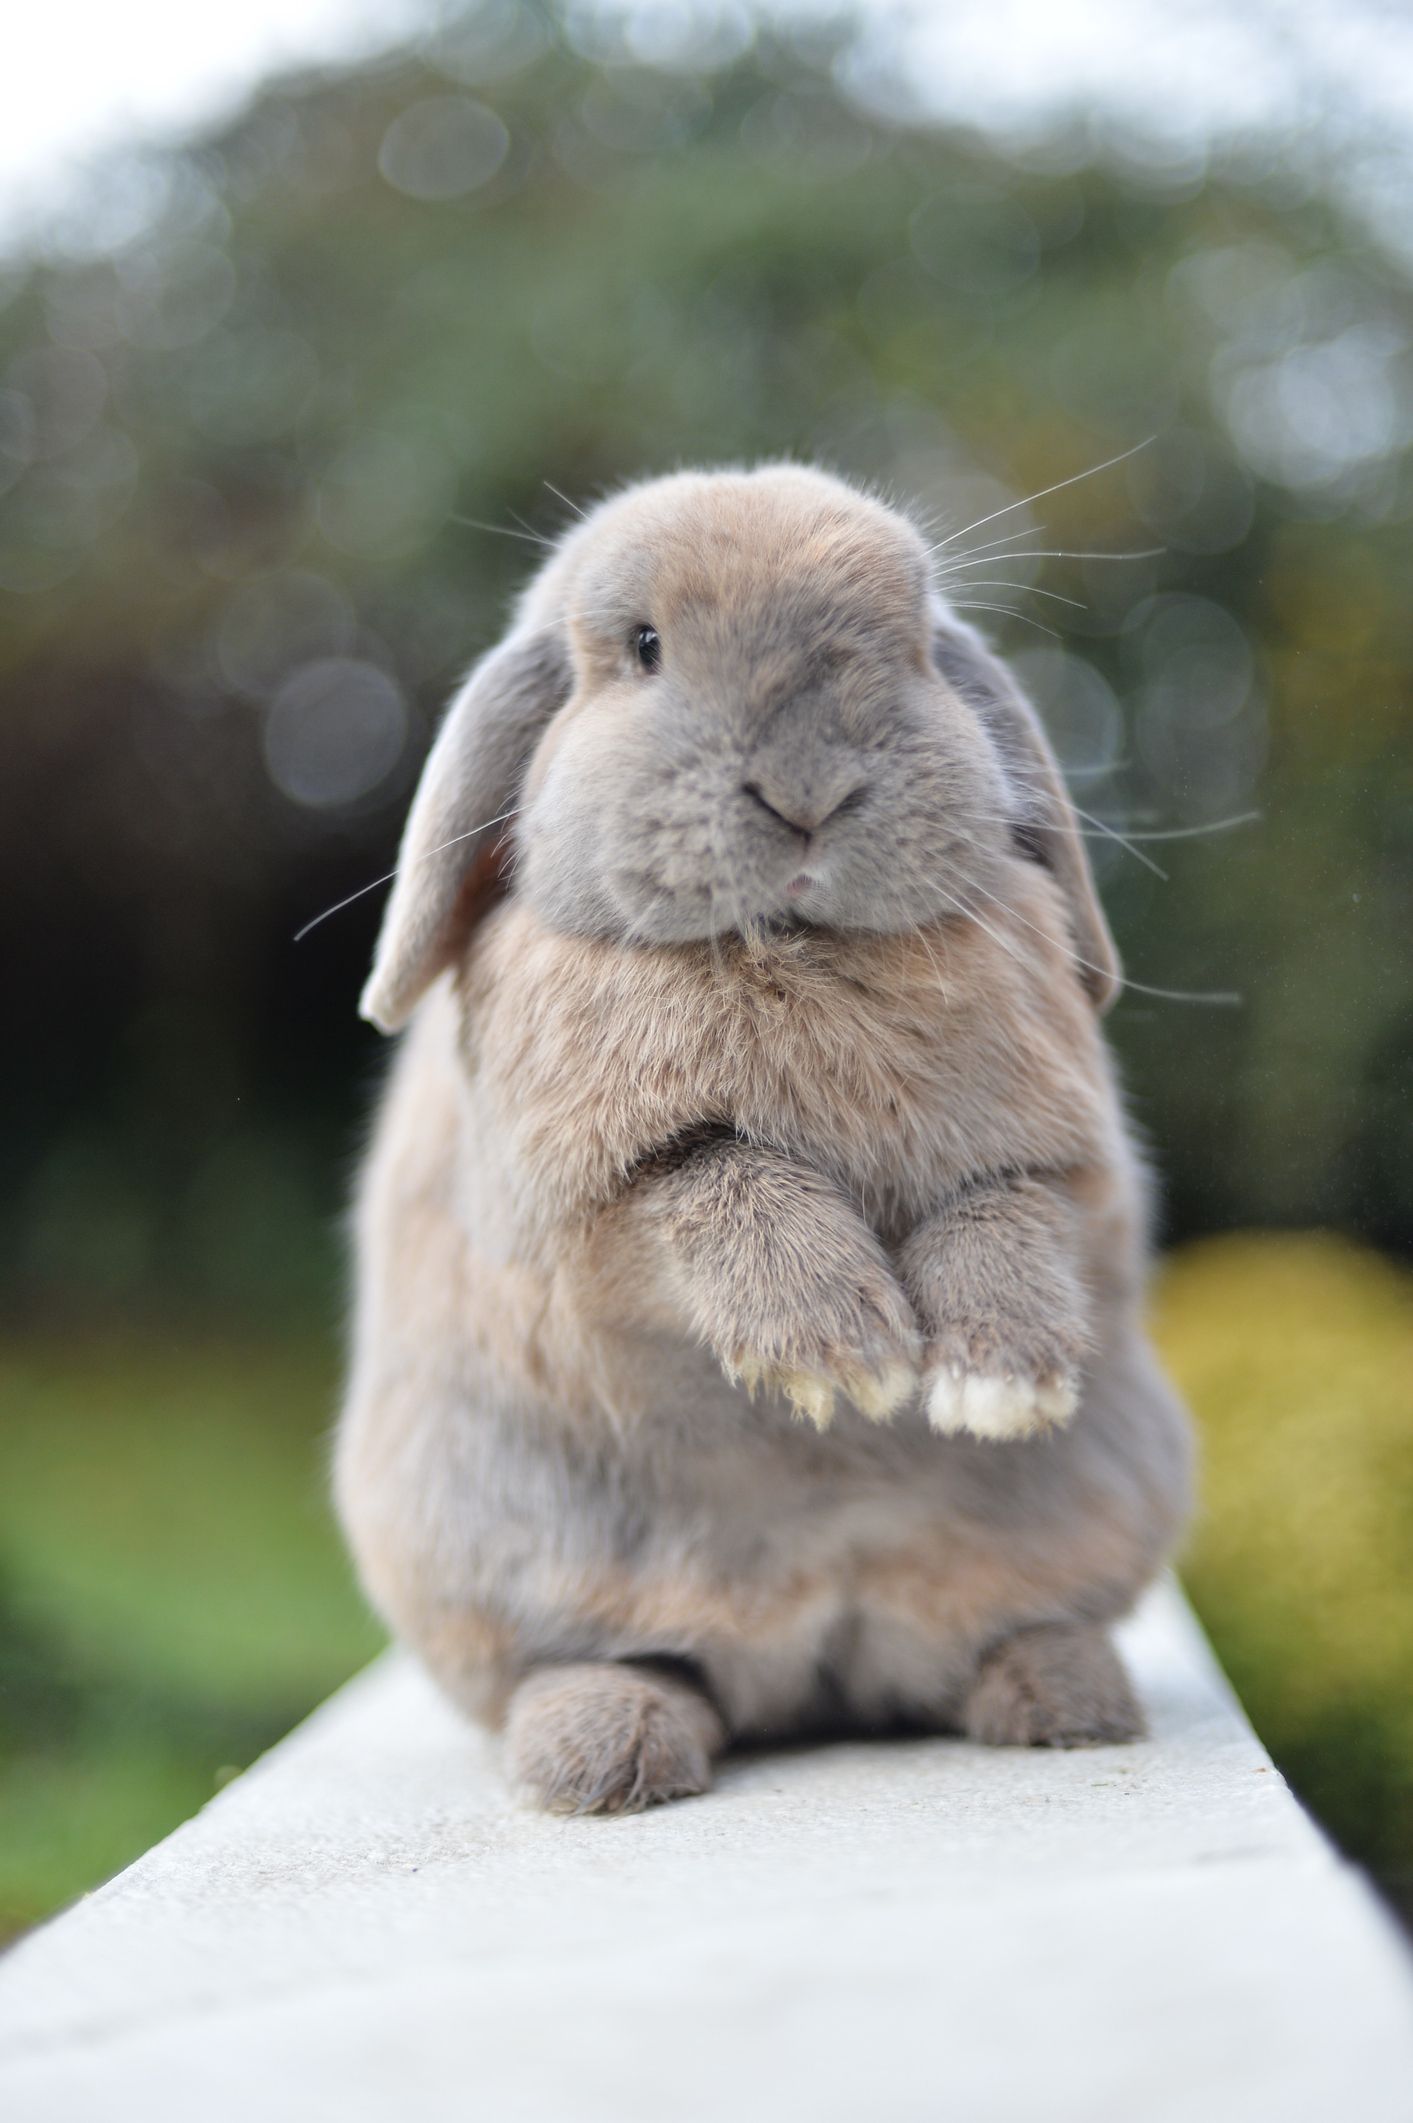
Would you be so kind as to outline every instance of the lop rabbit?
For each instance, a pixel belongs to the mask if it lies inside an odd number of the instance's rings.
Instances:
[[[667,477],[612,498],[566,534],[451,707],[416,793],[363,1011],[400,1042],[358,1195],[354,1355],[336,1455],[336,1500],[369,1596],[458,1704],[505,1729],[510,1776],[538,1804],[564,1812],[618,1811],[704,1790],[726,1744],[823,1728],[955,1730],[987,1742],[1070,1745],[1130,1738],[1141,1718],[1107,1631],[1165,1560],[1188,1508],[1188,1426],[1144,1339],[1145,1191],[1097,1021],[1121,980],[1072,810],[1040,725],[1003,667],[939,599],[927,545],[905,517],[817,471],[780,466]]]

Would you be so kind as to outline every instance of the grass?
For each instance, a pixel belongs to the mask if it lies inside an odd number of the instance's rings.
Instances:
[[[0,1821],[0,1934],[18,1929],[110,1874],[207,1799],[220,1781],[256,1756],[374,1651],[380,1639],[355,1590],[325,1503],[325,1434],[338,1389],[334,1358],[319,1346],[137,1337],[74,1346],[11,1346],[0,1368]]]
[[[0,1360],[0,1935],[16,1931],[111,1874],[192,1811],[367,1658],[380,1641],[351,1580],[326,1504],[325,1436],[338,1391],[335,1357],[317,1341],[228,1341],[135,1333],[84,1343],[14,1342]],[[1206,1242],[1173,1258],[1159,1287],[1155,1326],[1167,1361],[1198,1412],[1205,1449],[1204,1503],[1184,1574],[1260,1733],[1327,1826],[1406,1905],[1413,1864],[1413,1448],[1413,1278],[1376,1256],[1328,1236],[1251,1235]]]

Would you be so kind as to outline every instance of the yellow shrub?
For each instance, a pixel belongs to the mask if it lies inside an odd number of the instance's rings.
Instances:
[[[1202,1507],[1184,1570],[1189,1586],[1263,1738],[1339,1839],[1391,1880],[1413,1868],[1413,1310],[1413,1278],[1378,1255],[1331,1235],[1266,1233],[1214,1238],[1173,1256],[1157,1289],[1155,1328],[1165,1359],[1198,1418],[1203,1446]]]

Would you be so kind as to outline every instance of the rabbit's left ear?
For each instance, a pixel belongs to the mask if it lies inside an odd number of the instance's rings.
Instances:
[[[505,817],[517,802],[526,767],[543,728],[571,693],[572,675],[567,645],[558,626],[512,635],[483,658],[453,701],[430,752],[408,818],[371,973],[360,1000],[360,1013],[386,1033],[399,1030],[432,980],[444,969],[477,915],[493,898]]]
[[[943,609],[938,613],[933,638],[934,659],[944,679],[979,718],[993,742],[1014,798],[1014,830],[1021,845],[1053,872],[1066,900],[1080,977],[1097,1010],[1102,1013],[1113,1004],[1124,983],[1118,954],[1098,897],[1078,821],[1057,762],[1035,710],[978,633]]]

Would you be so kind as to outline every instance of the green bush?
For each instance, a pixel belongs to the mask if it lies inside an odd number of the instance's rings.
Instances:
[[[206,1800],[223,1777],[248,1764],[365,1659],[380,1640],[355,1591],[325,1500],[324,1437],[338,1386],[330,1351],[316,1345],[143,1338],[13,1346],[0,1359],[0,1818],[0,1937],[37,1918],[130,1860]]]
[[[1406,1899],[1413,1876],[1413,1586],[1407,1566],[1413,1546],[1413,1277],[1375,1254],[1330,1235],[1248,1234],[1203,1241],[1173,1257],[1160,1287],[1157,1328],[1167,1363],[1198,1414],[1204,1449],[1203,1504],[1184,1575],[1253,1722],[1306,1801],[1348,1851],[1370,1866],[1392,1895]]]

